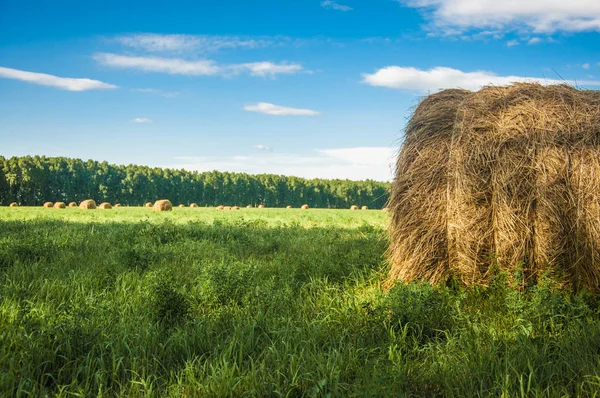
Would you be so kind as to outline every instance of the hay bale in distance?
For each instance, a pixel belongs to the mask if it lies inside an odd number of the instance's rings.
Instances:
[[[45,202],[43,205],[44,208],[52,208],[54,204],[53,202]]]
[[[76,202],[70,202],[68,206],[68,207],[75,208],[73,207],[78,207]]]
[[[257,207],[260,209],[266,208],[265,207],[265,205],[261,204]]]
[[[96,209],[96,203],[94,200],[88,199],[90,200],[85,200],[80,203],[79,208],[82,209],[86,210],[91,209]]]
[[[232,205],[231,210],[240,210],[240,207],[238,206],[233,206]]]
[[[186,206],[183,204],[181,204],[177,207],[181,208],[185,208]]]
[[[350,208],[350,210],[358,210],[358,206],[356,205],[352,205]]]
[[[292,207],[293,206],[290,205],[286,206],[286,209],[292,209]]]
[[[63,202],[56,202],[55,204],[54,202],[53,208],[58,209],[64,209],[66,208],[66,204]]]
[[[222,209],[227,210],[231,210],[231,206],[224,206],[224,208]]]
[[[306,210],[309,209],[309,206],[306,204],[302,205],[301,208],[302,210]]]
[[[121,207],[121,205],[120,204],[116,204],[112,207],[117,208]]]
[[[191,203],[189,207],[192,208],[196,208],[199,206],[195,203]]]
[[[250,204],[245,207],[247,208],[252,208],[252,205]]]
[[[216,207],[216,210],[224,210],[224,206],[220,205]]]
[[[13,202],[9,204],[9,207],[18,207],[18,203],[17,202]]]
[[[173,207],[171,202],[168,200],[164,199],[162,200],[157,200],[154,204],[152,208],[153,211],[172,211]]]
[[[368,210],[368,206],[365,205],[361,207],[361,210]]]
[[[113,208],[111,204],[107,202],[105,202],[101,203],[98,207],[98,209],[111,209]]]
[[[583,288],[596,292],[600,291],[600,204],[597,198],[600,191],[600,141],[597,136],[600,123],[600,93],[592,90],[580,90],[564,85],[543,86],[529,82],[502,87],[487,87],[477,92],[446,90],[425,98],[416,108],[407,126],[404,142],[397,160],[396,172],[388,205],[390,210],[390,246],[388,252],[391,268],[389,281],[419,279],[441,284],[452,278],[467,286],[487,284],[495,267],[509,275],[523,275],[518,283],[536,282],[545,273],[562,276],[561,282],[576,289]]]
[[[151,207],[149,208],[153,207],[153,204],[150,202],[146,202],[144,205],[144,207]]]

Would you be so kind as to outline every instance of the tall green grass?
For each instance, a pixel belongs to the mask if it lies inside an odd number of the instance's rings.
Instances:
[[[584,292],[574,295],[558,290],[550,280],[521,292],[510,288],[507,275],[498,275],[492,286],[469,291],[456,287],[433,288],[425,284],[398,285],[387,292],[380,287],[387,274],[383,254],[387,246],[384,233],[385,214],[377,212],[274,210],[269,209],[222,212],[206,209],[184,209],[161,215],[141,208],[104,211],[3,208],[0,212],[0,392],[6,396],[403,396],[600,396],[600,308],[597,298]]]

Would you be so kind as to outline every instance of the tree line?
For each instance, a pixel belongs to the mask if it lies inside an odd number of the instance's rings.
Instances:
[[[137,206],[160,199],[169,199],[174,205],[195,203],[201,206],[234,205],[242,206],[263,204],[268,207],[300,206],[304,204],[318,208],[347,208],[353,204],[375,208],[383,208],[389,196],[390,183],[370,180],[356,181],[333,179],[306,179],[297,177],[268,174],[253,175],[242,173],[212,171],[208,172],[198,172],[133,165],[113,165],[106,162],[59,157],[31,156],[5,158],[0,155],[0,205],[7,205],[13,201],[26,206],[37,206],[46,201],[79,202],[86,199],[93,199],[99,202],[119,203],[123,205]]]

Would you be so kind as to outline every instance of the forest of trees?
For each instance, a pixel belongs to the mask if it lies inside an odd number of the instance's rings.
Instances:
[[[0,155],[0,205],[7,205],[12,202],[30,206],[40,205],[47,201],[79,202],[85,199],[136,206],[159,199],[169,199],[174,205],[196,203],[200,206],[263,204],[270,207],[300,206],[304,204],[318,208],[347,208],[353,204],[375,208],[383,208],[388,198],[390,184],[371,180],[361,181],[316,179],[307,179],[268,174],[254,175],[215,171],[202,173],[133,165],[112,165],[106,162],[58,157],[30,156],[5,158]]]

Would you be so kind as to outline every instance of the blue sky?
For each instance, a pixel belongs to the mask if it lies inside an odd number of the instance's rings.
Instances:
[[[4,156],[38,154],[191,169],[274,173],[309,177],[390,180],[394,159],[410,109],[425,95],[451,86],[475,90],[484,85],[529,80],[550,84],[565,81],[585,88],[600,89],[600,2],[596,0],[502,0],[299,0],[143,1],[60,1],[0,1],[0,154]]]

